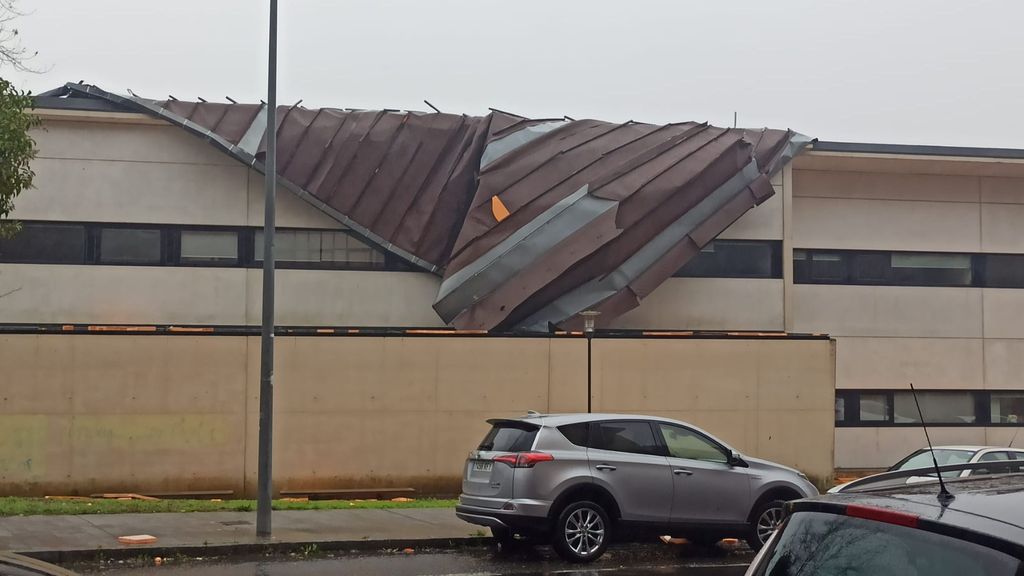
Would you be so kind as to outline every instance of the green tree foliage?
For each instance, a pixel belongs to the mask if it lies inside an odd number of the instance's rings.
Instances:
[[[33,102],[30,94],[19,90],[9,81],[0,76],[0,237],[10,235],[18,229],[16,223],[7,220],[14,207],[14,199],[23,191],[32,187],[34,175],[30,164],[36,154],[35,143],[28,131],[40,121],[30,111]],[[29,71],[24,63],[35,54],[30,54],[18,43],[18,29],[12,26],[13,21],[22,14],[17,11],[12,0],[0,0],[0,66],[8,66],[18,70]]]
[[[14,199],[23,191],[32,186],[34,174],[30,164],[36,155],[35,143],[28,130],[39,123],[39,119],[29,111],[33,105],[30,94],[16,89],[9,81],[0,77],[0,236],[12,234],[17,228],[16,224],[7,220],[14,207]]]

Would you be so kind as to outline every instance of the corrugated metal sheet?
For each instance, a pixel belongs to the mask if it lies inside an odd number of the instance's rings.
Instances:
[[[774,194],[768,179],[809,141],[792,131],[727,129],[691,122],[663,125],[560,119],[526,119],[498,111],[482,116],[378,110],[312,109],[282,106],[278,114],[278,174],[287,185],[384,248],[444,276],[435,307],[442,318],[457,328],[473,330],[546,330],[553,326],[576,328],[580,311],[600,310],[606,320],[631,309],[741,215]],[[263,131],[261,105],[148,100],[115,96],[89,86],[68,85],[69,89],[137,107],[203,134],[243,161],[262,161],[263,145],[249,149]]]

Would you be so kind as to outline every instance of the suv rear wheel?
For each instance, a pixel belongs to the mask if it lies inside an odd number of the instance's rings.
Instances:
[[[562,511],[556,522],[552,543],[555,550],[562,558],[570,562],[579,563],[592,562],[602,555],[607,547],[611,534],[608,514],[599,504],[589,501],[581,501],[570,504]]]

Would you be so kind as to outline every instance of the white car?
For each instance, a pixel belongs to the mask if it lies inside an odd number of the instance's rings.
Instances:
[[[973,463],[1015,461],[1021,461],[1021,470],[1024,471],[1024,449],[990,446],[938,446],[934,448],[935,458],[939,466]],[[889,472],[933,467],[932,457],[928,448],[922,448],[909,455],[887,470]],[[984,474],[985,470],[975,470],[953,471],[943,472],[943,478],[966,477],[974,474]],[[934,474],[930,475],[908,477],[904,483],[910,484],[927,481],[935,480]],[[828,493],[841,493],[848,483],[838,485],[830,489]]]

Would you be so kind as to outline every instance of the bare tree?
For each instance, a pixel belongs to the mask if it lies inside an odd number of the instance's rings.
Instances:
[[[20,42],[19,31],[15,25],[15,21],[26,14],[17,9],[17,0],[0,0],[0,68],[6,65],[20,71],[39,72],[28,65],[28,61],[35,57],[39,52],[28,51]]]

